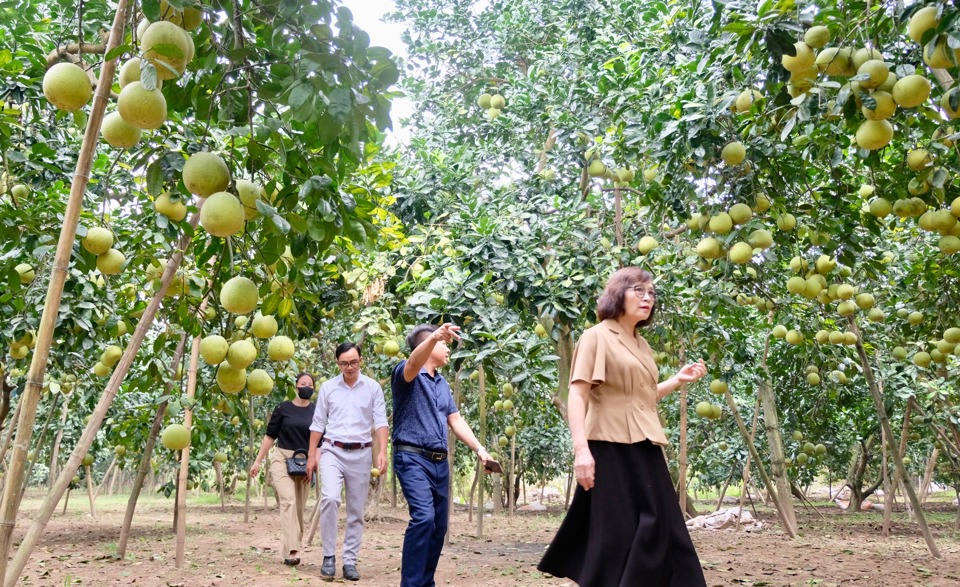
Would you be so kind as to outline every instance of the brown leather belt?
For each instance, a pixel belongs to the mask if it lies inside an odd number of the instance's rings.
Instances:
[[[448,459],[448,453],[446,452],[433,451],[410,445],[398,444],[394,444],[394,451],[409,452],[421,455],[432,461],[444,461]]]
[[[331,444],[336,447],[341,448],[347,450],[358,450],[368,448],[373,446],[373,442],[359,443],[347,443],[324,438],[323,441]]]

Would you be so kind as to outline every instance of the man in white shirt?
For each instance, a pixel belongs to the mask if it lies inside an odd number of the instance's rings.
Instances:
[[[323,550],[321,577],[329,580],[335,577],[338,516],[342,488],[345,488],[347,518],[343,544],[343,579],[357,582],[360,578],[356,565],[363,532],[363,518],[371,474],[373,440],[371,430],[375,430],[379,452],[376,459],[377,467],[381,472],[386,468],[388,429],[383,390],[378,382],[360,373],[362,361],[360,346],[351,342],[345,342],[336,347],[335,356],[342,374],[321,384],[311,427],[307,477],[316,467],[316,447],[322,438],[320,458],[321,498],[320,525]]]

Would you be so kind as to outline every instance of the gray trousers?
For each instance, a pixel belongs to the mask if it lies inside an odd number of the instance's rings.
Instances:
[[[368,494],[372,463],[372,449],[346,450],[325,442],[322,446],[320,463],[321,493],[320,525],[323,553],[324,558],[336,555],[339,511],[342,489],[345,488],[346,506],[346,525],[343,544],[342,564],[356,565],[363,534],[363,517]]]

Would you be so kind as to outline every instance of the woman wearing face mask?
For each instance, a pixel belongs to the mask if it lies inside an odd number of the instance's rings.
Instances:
[[[301,539],[304,527],[304,511],[309,489],[309,476],[290,477],[287,472],[286,459],[293,456],[295,450],[308,451],[311,424],[316,406],[310,400],[315,391],[314,377],[308,373],[299,373],[296,379],[298,398],[281,403],[273,412],[258,454],[250,470],[250,475],[255,476],[259,474],[261,464],[272,447],[277,446],[271,454],[269,465],[272,481],[279,498],[281,529],[281,552],[284,557],[284,565],[293,566],[300,564]]]

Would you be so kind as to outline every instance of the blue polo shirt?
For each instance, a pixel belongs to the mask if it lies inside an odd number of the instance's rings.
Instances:
[[[392,439],[394,444],[404,444],[441,452],[447,451],[447,416],[458,412],[449,384],[439,372],[432,376],[423,368],[412,382],[407,382],[403,375],[406,359],[394,368],[392,375],[393,428]]]

